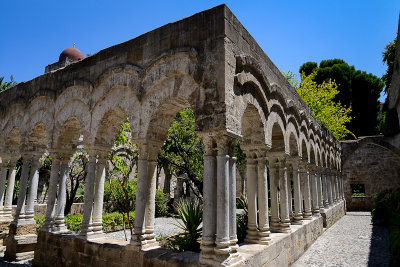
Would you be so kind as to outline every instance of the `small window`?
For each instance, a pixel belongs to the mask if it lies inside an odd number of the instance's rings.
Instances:
[[[351,187],[352,197],[365,197],[365,185],[363,184],[351,184]]]

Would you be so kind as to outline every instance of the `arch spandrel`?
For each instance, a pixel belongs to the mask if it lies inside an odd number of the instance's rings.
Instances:
[[[158,113],[160,108],[166,111],[164,114],[167,118],[171,117],[169,124],[176,113],[185,108],[190,107],[193,109],[196,119],[196,130],[212,129],[216,127],[215,120],[219,119],[218,110],[211,110],[212,113],[207,116],[207,113],[203,112],[207,103],[204,101],[204,97],[202,97],[204,89],[189,75],[178,75],[171,75],[159,82],[154,86],[146,91],[146,95],[141,100],[141,123],[137,138],[147,138],[151,120],[154,120],[157,115],[163,116],[163,113]],[[197,120],[198,117],[205,117],[206,115],[209,120],[200,125]],[[169,105],[169,109],[165,108]]]
[[[2,116],[0,124],[2,130],[9,122],[14,116],[18,115],[22,117],[23,117],[25,113],[25,107],[21,104],[14,104],[9,107],[7,107],[3,116]]]
[[[91,97],[91,88],[87,87],[79,86],[72,86],[64,89],[60,95],[57,98],[55,102],[54,109],[56,113],[63,109],[66,105],[71,102],[71,100],[75,99],[83,103],[87,106],[91,105],[90,104]]]
[[[32,128],[29,132],[25,132],[27,133],[24,144],[24,151],[27,152],[29,151],[34,152],[44,153],[46,150],[50,148],[51,144],[48,134],[48,130],[44,122],[38,121]]]
[[[142,71],[140,67],[130,64],[125,64],[121,65],[114,66],[108,69],[99,76],[96,82],[93,90],[91,95],[91,99],[92,103],[97,103],[107,95],[111,94],[114,88],[117,87],[129,88],[136,97],[136,98],[140,95],[141,85],[141,81],[140,76]]]
[[[53,136],[53,143],[58,147],[63,146],[60,143],[62,133],[66,122],[72,119],[78,121],[79,126],[76,126],[76,123],[74,123],[75,126],[71,128],[79,128],[79,134],[83,134],[85,140],[90,139],[91,113],[89,107],[82,101],[78,99],[74,98],[66,102],[60,110],[56,110],[55,114]]]

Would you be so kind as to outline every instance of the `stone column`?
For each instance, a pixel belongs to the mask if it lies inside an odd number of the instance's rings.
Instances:
[[[5,202],[3,214],[6,217],[12,218],[12,205],[13,195],[15,180],[16,170],[16,166],[17,158],[12,158],[10,161],[10,165],[8,181],[7,186]]]
[[[330,171],[328,171],[327,176],[328,184],[327,182],[328,186],[328,199],[330,207],[332,204],[333,206],[333,196],[332,181],[332,177]]]
[[[300,165],[301,169],[300,168],[301,177],[303,178],[304,182],[303,194],[304,198],[304,211],[303,218],[306,220],[311,220],[312,218],[311,199],[311,189],[310,184],[309,173],[306,162],[302,162]]]
[[[318,194],[316,177],[315,172],[315,167],[314,165],[310,165],[309,167],[310,173],[310,180],[312,199],[312,207],[313,214],[318,215],[319,213]]]
[[[301,225],[302,223],[303,216],[302,212],[301,197],[301,191],[300,182],[299,171],[298,160],[292,160],[291,163],[292,163],[293,177],[294,197],[294,221],[291,223]]]
[[[25,204],[27,188],[28,183],[29,171],[29,167],[31,160],[28,155],[24,155],[24,162],[22,166],[21,176],[19,186],[19,192],[18,196],[17,207],[14,215],[14,219],[13,223],[17,225],[20,224],[25,217]]]
[[[337,201],[337,193],[336,189],[337,191],[336,182],[336,177],[334,173],[333,172],[332,179],[332,193],[333,203],[336,203]]]
[[[337,174],[336,173],[335,178],[336,184],[335,182],[336,190],[336,201],[338,202],[340,198],[339,195],[340,195],[339,190],[339,178]]]
[[[96,173],[95,190],[94,200],[93,213],[93,233],[97,235],[102,234],[102,216],[103,212],[104,190],[104,185],[106,173],[106,169],[107,153],[103,153],[103,154],[99,156]]]
[[[270,186],[271,208],[271,223],[270,228],[272,232],[277,232],[279,228],[280,219],[279,214],[278,189],[277,191],[278,185],[278,173],[277,175],[278,169],[276,168],[277,162],[276,164],[277,159],[273,157],[269,157],[269,164]]]
[[[154,232],[155,209],[155,205],[156,183],[156,176],[155,178],[154,173],[157,163],[157,161],[155,157],[149,155],[148,166],[148,173],[147,178],[148,182],[147,187],[147,196],[145,212],[145,229],[147,243],[148,245],[152,244],[156,245],[156,242]]]
[[[8,161],[3,155],[2,160],[1,166],[0,181],[0,217],[3,217],[4,213],[4,202],[3,204],[5,197],[5,185],[7,177],[7,173],[8,169],[7,168]]]
[[[52,161],[52,162],[49,185],[46,212],[44,224],[40,230],[49,232],[52,229],[55,211],[55,203],[57,192],[57,187],[59,179],[60,161],[60,159],[55,155],[54,154]]]
[[[231,250],[230,246],[229,227],[229,161],[228,149],[225,139],[219,141],[217,145],[218,152],[217,157],[217,216],[216,239],[216,246],[215,250],[216,254],[223,255],[223,257],[228,256]]]
[[[28,193],[26,209],[25,214],[25,219],[28,220],[32,221],[32,223],[35,223],[34,216],[34,209],[35,201],[37,197],[37,193],[39,178],[39,161],[38,156],[34,156],[31,163],[30,179],[29,186],[29,193]]]
[[[93,209],[94,193],[94,187],[96,172],[96,153],[92,150],[88,150],[89,158],[87,165],[87,173],[85,181],[84,204],[84,210],[81,229],[80,235],[83,237],[87,237],[93,233],[92,216]]]
[[[61,171],[58,186],[59,184],[58,191],[57,205],[56,207],[55,218],[53,230],[55,232],[63,232],[68,231],[65,225],[64,214],[66,202],[66,185],[67,179],[69,175],[69,158],[70,157],[64,156],[61,161]],[[85,194],[86,192],[86,187],[85,189]]]
[[[236,156],[235,158],[233,154],[229,161],[229,194],[230,198],[229,207],[229,227],[231,246],[232,251],[236,251],[238,247],[237,244],[238,239],[237,238],[237,233],[236,212]]]
[[[291,188],[291,182],[293,174],[292,170],[292,166],[288,167],[287,168],[287,180],[288,198],[288,204],[289,214],[289,218],[291,222],[294,220],[293,215],[293,205],[292,207],[293,202],[293,198]]]
[[[324,204],[323,195],[322,180],[321,182],[322,176],[322,169],[323,168],[319,167],[316,172],[318,194],[319,208],[320,213],[323,213],[324,211]]]
[[[269,222],[268,205],[268,171],[266,165],[266,160],[265,153],[260,153],[258,156],[258,160],[257,164],[258,170],[257,181],[258,179],[258,198],[259,220],[259,233],[258,231],[259,237],[258,243],[268,245],[271,239],[270,236]]]
[[[321,172],[322,183],[323,189],[323,203],[324,209],[325,209],[329,208],[328,193],[328,186],[326,174],[326,168],[323,168]]]
[[[203,142],[205,146],[204,163],[203,193],[203,229],[201,245],[200,262],[206,264],[212,262],[214,251],[215,240],[216,230],[216,218],[217,214],[216,203],[217,202],[216,197],[216,159],[214,153],[213,145],[213,141],[211,137],[204,137]]]
[[[257,226],[257,169],[256,160],[248,156],[247,159],[247,164],[246,169],[247,173],[246,176],[247,180],[246,185],[247,183],[248,208],[248,226],[246,238],[245,242],[256,243],[258,239]],[[248,152],[247,155],[251,155]]]
[[[288,196],[289,190],[287,184],[287,177],[288,175],[286,163],[286,156],[285,158],[284,156],[279,158],[279,174],[280,196],[280,215],[281,213],[280,222],[280,227],[279,231],[283,233],[288,233],[291,231],[290,226],[289,207]]]

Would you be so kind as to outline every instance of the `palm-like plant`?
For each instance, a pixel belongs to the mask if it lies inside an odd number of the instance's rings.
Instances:
[[[173,224],[184,232],[176,235],[175,235],[170,238],[170,248],[181,251],[200,251],[200,245],[197,241],[201,235],[202,229],[200,226],[202,222],[202,207],[198,200],[189,199],[191,200],[181,199],[178,203],[176,211],[182,221],[176,220],[178,224]]]

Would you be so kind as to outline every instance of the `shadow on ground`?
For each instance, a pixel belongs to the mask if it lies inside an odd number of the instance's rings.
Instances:
[[[372,228],[369,256],[368,259],[368,267],[374,267],[389,266],[390,259],[389,244],[389,238],[387,229],[385,227],[377,225],[373,225]]]

